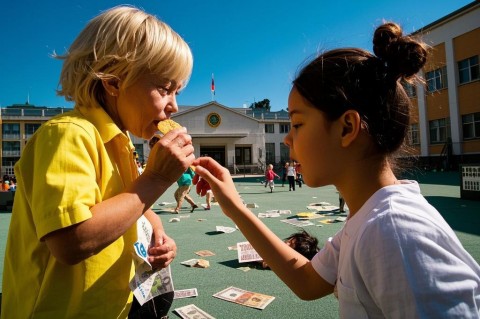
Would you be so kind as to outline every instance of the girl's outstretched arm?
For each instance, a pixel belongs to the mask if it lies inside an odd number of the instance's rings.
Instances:
[[[208,188],[207,182],[225,215],[232,219],[250,243],[281,280],[300,298],[306,300],[317,299],[333,292],[333,286],[326,281],[316,273],[308,259],[287,245],[279,238],[244,205],[236,189],[229,171],[211,158],[207,157],[201,157],[192,162],[196,167],[196,173],[193,182],[196,186],[196,190],[199,195],[204,196]]]

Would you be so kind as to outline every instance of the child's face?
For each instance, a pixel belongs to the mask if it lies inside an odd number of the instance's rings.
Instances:
[[[124,89],[120,89],[117,99],[115,113],[112,117],[116,120],[120,120],[119,126],[137,136],[146,139],[150,139],[158,130],[157,125],[159,121],[170,118],[171,114],[178,111],[176,96],[180,88],[179,86],[174,86],[170,83],[161,81],[153,75],[148,73],[143,75],[132,85]]]
[[[339,162],[340,139],[335,132],[336,122],[329,122],[322,112],[310,105],[308,101],[303,98],[294,87],[289,96],[288,106],[291,123],[291,129],[285,138],[284,142],[289,146],[291,159],[297,162],[296,168],[298,173],[301,173],[306,184],[311,187],[317,187],[332,184],[333,179],[339,172],[341,165]]]

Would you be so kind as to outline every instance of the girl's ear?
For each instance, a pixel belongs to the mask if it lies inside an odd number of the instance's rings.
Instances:
[[[358,112],[353,110],[348,110],[341,116],[339,120],[341,125],[342,130],[341,141],[343,147],[347,147],[354,141],[355,141],[358,136],[361,129],[362,124],[360,116]]]
[[[119,80],[114,78],[110,79],[104,79],[102,80],[102,84],[105,90],[107,95],[114,96],[114,97],[118,96],[119,92]]]

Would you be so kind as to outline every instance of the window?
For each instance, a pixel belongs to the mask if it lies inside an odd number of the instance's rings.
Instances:
[[[447,88],[447,76],[446,67],[443,67],[426,73],[427,86],[427,90],[428,92],[432,92],[446,88]]]
[[[462,116],[462,120],[463,138],[465,140],[471,139],[480,138],[480,112],[476,112],[478,113],[467,114]]]
[[[266,164],[275,164],[275,143],[267,143],[265,144],[266,156]]]
[[[446,118],[442,118],[444,119],[433,120],[429,122],[430,139],[430,143],[434,144],[438,143],[442,143],[446,142],[448,137],[450,137],[449,131],[449,127],[448,122]]]
[[[410,125],[408,134],[409,140],[410,145],[419,145],[420,143],[419,134],[419,130],[418,123],[415,123]]]
[[[265,133],[274,133],[274,124],[265,124]]]
[[[246,165],[251,164],[251,147],[235,147],[235,164],[237,165],[241,165],[245,164]]]
[[[474,80],[478,80],[480,77],[479,73],[480,73],[478,56],[474,56],[467,59],[459,61],[458,64],[459,78],[459,82],[460,84],[470,82]]]
[[[280,133],[289,133],[290,129],[290,124],[288,123],[286,124],[280,124]]]
[[[2,152],[4,157],[13,156],[20,156],[20,141],[3,141],[2,146]]]
[[[5,167],[12,167],[12,169],[17,161],[18,161],[19,157],[3,157],[2,160],[2,166]]]
[[[33,135],[35,132],[41,125],[40,123],[26,123],[25,126],[25,134],[27,138]]]
[[[4,123],[2,126],[2,135],[4,139],[19,139],[20,137],[20,124],[18,123]]]
[[[417,96],[416,92],[416,88],[415,85],[407,82],[403,82],[402,84],[407,95],[412,98]]]
[[[280,145],[280,161],[283,163],[290,160],[289,149],[289,148],[286,144],[282,143]]]

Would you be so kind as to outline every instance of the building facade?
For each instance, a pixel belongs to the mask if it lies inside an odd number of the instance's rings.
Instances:
[[[203,105],[192,107],[179,107],[179,111],[171,118],[188,128],[188,132],[192,137],[196,156],[207,155],[212,157],[229,169],[233,173],[263,173],[266,163],[278,165],[289,158],[288,148],[283,143],[284,136],[289,132],[290,126],[287,111],[270,112],[241,108],[230,108],[213,101]],[[71,109],[59,108],[36,107],[29,104],[15,104],[1,109],[0,116],[1,135],[0,140],[2,146],[1,159],[1,175],[14,176],[14,166],[20,157],[28,140],[40,125],[55,115],[69,111]],[[135,136],[131,136],[139,162],[147,162],[149,153],[148,141]]]
[[[479,66],[480,44],[480,1],[475,1],[413,33],[414,36],[420,36],[432,49],[426,65],[421,73],[426,83],[408,89],[414,105],[414,114],[410,129],[410,142],[424,165],[432,168],[449,169],[457,169],[461,163],[480,163],[480,71]]]

